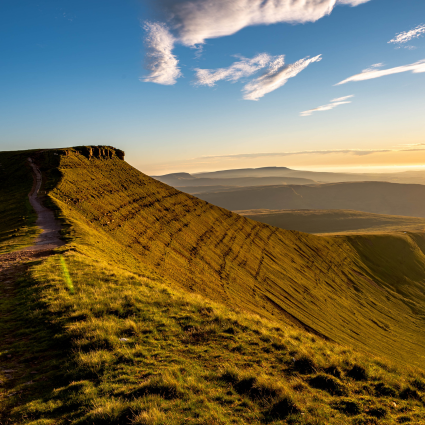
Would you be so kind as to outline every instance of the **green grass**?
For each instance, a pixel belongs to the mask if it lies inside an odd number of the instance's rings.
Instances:
[[[63,236],[69,244],[58,249],[56,255],[15,269],[16,286],[0,285],[0,371],[15,370],[8,378],[8,372],[0,372],[0,423],[41,425],[84,424],[272,424],[375,424],[420,423],[425,421],[425,374],[421,369],[425,352],[422,284],[425,277],[425,241],[422,235],[342,237],[320,237],[271,227],[242,217],[171,188],[139,172],[120,159],[112,148],[80,148],[41,151],[36,158],[44,175],[48,201],[64,225]],[[19,198],[11,190],[4,199]]]
[[[170,288],[169,283],[143,278],[74,253],[64,255],[75,287],[75,294],[71,294],[63,277],[60,254],[31,267],[25,279],[20,279],[19,294],[14,306],[6,306],[3,297],[0,302],[1,314],[17,306],[15,329],[7,328],[6,333],[19,330],[20,341],[8,346],[13,359],[21,368],[25,364],[36,370],[37,374],[22,377],[12,390],[17,393],[4,399],[2,423],[37,424],[223,424],[396,424],[402,416],[415,423],[425,420],[425,373],[415,368],[396,366],[389,361],[361,354],[350,348],[327,342],[306,332],[263,319],[258,316],[232,311],[201,296]],[[0,360],[4,361],[3,341]],[[31,379],[32,385],[24,384]]]
[[[28,200],[28,195],[32,186],[32,178],[31,170],[27,162],[28,155],[35,151],[28,151],[26,152],[0,152],[0,218],[0,254],[14,251],[22,248],[31,245],[40,231],[35,227],[36,216]]]
[[[300,231],[315,234],[330,234],[389,233],[416,232],[421,233],[425,231],[425,219],[418,217],[410,217],[368,213],[359,211],[347,210],[265,210],[252,210],[234,211],[237,213],[251,219],[284,229]]]

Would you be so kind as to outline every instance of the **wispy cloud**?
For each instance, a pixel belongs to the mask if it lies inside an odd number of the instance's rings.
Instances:
[[[336,149],[337,150],[313,150],[297,151],[289,152],[259,153],[250,153],[227,155],[205,156],[193,159],[196,160],[226,159],[251,159],[267,157],[283,157],[299,155],[317,155],[340,154],[348,154],[358,156],[363,156],[370,155],[376,153],[383,153],[396,151],[391,149],[372,149],[368,150],[350,149],[344,149],[340,150]]]
[[[228,68],[220,68],[215,70],[207,69],[195,69],[196,75],[195,85],[204,85],[212,87],[217,81],[224,80],[235,82],[244,77],[250,76],[259,70],[267,66],[274,58],[263,52],[251,59],[243,58],[239,61],[234,63]]]
[[[311,63],[321,61],[321,54],[312,58],[305,58],[298,61],[293,64],[285,65],[284,58],[282,55],[270,64],[268,71],[261,76],[253,80],[246,85],[243,90],[244,92],[244,99],[249,100],[258,100],[266,94],[271,92],[286,84],[289,78],[293,78],[306,68]]]
[[[398,145],[401,147],[412,147],[425,146],[425,143],[416,143],[414,144],[406,144]]]
[[[356,6],[371,0],[230,0],[154,0],[150,2],[158,11],[168,25],[147,23],[145,28],[147,31],[146,44],[148,48],[146,66],[151,73],[144,81],[153,82],[161,84],[174,84],[177,78],[181,75],[176,57],[172,53],[175,42],[191,47],[202,45],[208,39],[231,35],[248,26],[286,22],[291,23],[299,23],[314,22],[325,16],[330,14],[337,4]],[[200,75],[207,80],[211,77],[205,69]]]
[[[370,71],[374,71],[378,69],[383,67],[385,65],[382,63],[377,63],[370,66],[370,67],[362,71],[362,73],[368,72]]]
[[[179,68],[177,58],[171,53],[174,47],[175,39],[169,31],[165,24],[148,22],[144,24],[144,28],[147,33],[145,40],[147,51],[145,63],[145,67],[150,73],[148,76],[143,78],[143,81],[156,83],[166,85],[172,85],[176,83],[176,79],[180,77],[181,73]]]
[[[282,86],[291,78],[296,76],[312,62],[317,62],[321,60],[321,55],[311,58],[305,58],[300,60],[293,64],[285,65],[285,55],[273,56],[263,53],[251,59],[244,58],[227,68],[221,68],[216,70],[204,69],[196,69],[196,76],[195,85],[206,85],[212,87],[217,81],[224,80],[235,82],[244,77],[250,76],[262,69],[267,68],[265,72],[245,85],[243,89],[245,100],[258,100],[266,94],[271,92]]]
[[[348,82],[361,81],[373,79],[394,74],[402,73],[411,71],[413,73],[425,73],[425,59],[415,63],[398,67],[383,70],[371,69],[366,69],[361,73],[348,78],[335,85],[340,85],[348,83]]]
[[[169,21],[178,34],[180,41],[185,45],[190,46],[204,43],[208,39],[230,35],[248,26],[283,22],[298,23],[313,22],[331,13],[336,4],[342,4],[354,6],[364,3],[369,0],[304,0],[300,1],[286,0],[273,1],[263,0],[175,0],[155,0],[154,3],[160,12],[165,14],[164,18]]]
[[[347,96],[346,96],[338,98],[331,100],[331,102],[342,102],[348,99],[355,97],[355,95],[349,95]]]
[[[367,2],[371,0],[338,0],[337,3],[342,4],[354,6],[358,6],[359,5]]]
[[[352,102],[347,100],[355,96],[353,95],[348,95],[350,96],[346,96],[334,99],[329,104],[320,106],[316,108],[301,112],[299,116],[308,116],[312,115],[312,113],[316,112],[320,112],[332,110],[338,106],[345,104],[349,104]]]
[[[420,37],[424,34],[425,34],[425,25],[423,24],[422,24],[409,31],[398,33],[395,38],[389,41],[388,43],[391,44],[395,44],[399,46],[399,47],[406,44],[407,43],[414,39],[416,39]],[[404,46],[402,47],[413,48],[412,46]]]

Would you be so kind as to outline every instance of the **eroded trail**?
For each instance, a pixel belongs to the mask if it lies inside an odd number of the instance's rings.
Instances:
[[[18,272],[15,268],[17,264],[29,261],[52,254],[54,249],[65,244],[60,238],[60,223],[56,220],[52,211],[42,205],[41,201],[38,195],[42,184],[42,174],[31,158],[28,158],[29,163],[33,170],[34,184],[29,196],[29,200],[38,217],[36,222],[37,226],[41,228],[42,232],[37,238],[34,245],[11,253],[0,255],[0,281],[7,282],[13,280],[14,276]]]
[[[53,212],[44,206],[42,204],[38,196],[42,183],[42,174],[30,157],[28,160],[33,170],[35,181],[33,189],[29,195],[29,200],[38,217],[36,223],[43,231],[36,241],[34,247],[28,248],[26,249],[32,249],[37,248],[43,249],[48,248],[52,249],[64,244],[60,239],[59,235],[60,229],[60,224],[55,218]]]

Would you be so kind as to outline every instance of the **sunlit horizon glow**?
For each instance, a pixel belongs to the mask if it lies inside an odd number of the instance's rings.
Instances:
[[[360,150],[304,152],[288,152],[282,153],[230,155],[194,158],[159,164],[146,164],[131,162],[139,170],[149,175],[160,175],[179,172],[198,173],[230,169],[275,167],[286,167],[299,170],[344,172],[357,173],[374,173],[397,172],[419,170],[425,170],[425,148],[408,146],[404,149],[394,149]]]

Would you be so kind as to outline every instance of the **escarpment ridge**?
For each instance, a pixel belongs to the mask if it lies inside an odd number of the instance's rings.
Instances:
[[[109,147],[77,147],[73,148],[41,151],[33,155],[45,176],[48,201],[62,221],[69,247],[83,254],[143,275],[160,276],[176,286],[207,297],[230,307],[260,315],[267,318],[302,327],[334,341],[350,344],[375,353],[384,353],[390,357],[417,363],[425,350],[425,343],[422,333],[423,317],[420,312],[424,301],[425,259],[423,252],[424,236],[419,234],[361,237],[322,237],[280,229],[256,222],[179,191],[140,172],[124,161],[122,152]],[[404,263],[412,267],[396,266],[400,252],[404,253]],[[384,246],[388,257],[381,253]],[[407,336],[401,342],[399,335]]]

